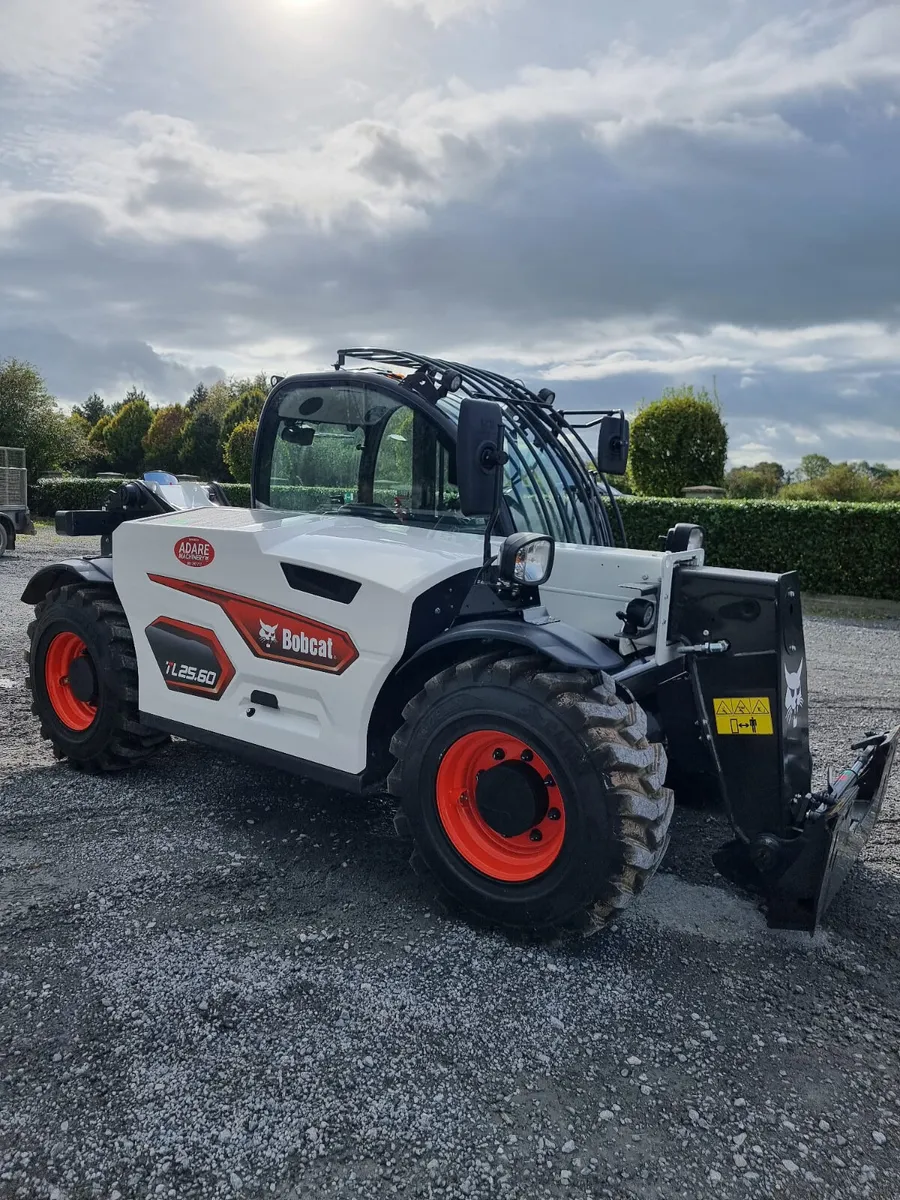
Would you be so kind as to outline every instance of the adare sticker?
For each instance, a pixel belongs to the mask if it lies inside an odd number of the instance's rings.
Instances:
[[[174,547],[175,556],[182,565],[194,567],[205,567],[212,563],[215,556],[215,550],[211,543],[204,539],[195,537],[186,537],[179,540]]]

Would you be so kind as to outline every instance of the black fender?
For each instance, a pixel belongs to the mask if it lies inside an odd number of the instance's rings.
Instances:
[[[112,585],[112,558],[78,558],[61,561],[42,568],[31,577],[21,597],[23,603],[34,605],[44,600],[49,592],[55,588],[72,583],[87,583],[97,585]]]
[[[472,645],[473,653],[483,652],[486,647],[505,644],[522,647],[545,656],[562,667],[595,671],[615,672],[623,667],[625,661],[617,652],[595,637],[563,622],[555,621],[536,623],[514,618],[488,618],[464,622],[446,631],[420,647],[403,665],[401,670],[444,647],[468,642]]]

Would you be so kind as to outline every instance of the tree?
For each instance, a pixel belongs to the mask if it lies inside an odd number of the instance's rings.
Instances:
[[[30,363],[10,358],[0,362],[0,445],[24,448],[30,481],[38,480],[46,471],[67,466],[85,452],[86,447],[82,431],[60,410],[37,369]]]
[[[827,500],[866,501],[876,498],[877,490],[875,484],[865,473],[858,470],[852,465],[847,463],[834,464],[824,475],[813,481],[821,498]]]
[[[74,407],[73,413],[85,420],[89,428],[93,428],[107,413],[107,406],[98,393],[94,392],[87,399],[83,405]]]
[[[872,478],[880,482],[890,482],[900,474],[898,471],[889,467],[883,463],[870,464],[860,464],[865,466]]]
[[[88,436],[90,443],[104,450],[107,450],[105,438],[106,431],[112,419],[111,414],[107,413],[93,427]]]
[[[195,388],[187,402],[187,410],[191,413],[202,407],[208,397],[208,389],[201,381]]]
[[[232,432],[238,425],[248,421],[258,423],[266,397],[264,392],[256,388],[252,388],[242,393],[240,397],[229,406],[224,415],[221,426],[222,444],[226,446]]]
[[[729,497],[739,499],[752,499],[769,498],[777,494],[777,487],[772,487],[770,478],[752,467],[740,467],[731,469],[725,476],[725,487]]]
[[[181,450],[182,466],[183,470],[209,480],[222,478],[226,471],[220,444],[220,424],[210,413],[200,410],[191,417],[185,426]]]
[[[680,495],[684,487],[702,485],[720,486],[723,482],[728,440],[718,403],[702,388],[696,395],[691,385],[678,388],[666,388],[659,399],[642,408],[632,422],[629,473],[637,492],[644,495],[671,496]]]
[[[825,456],[818,454],[809,454],[802,457],[800,461],[800,472],[803,480],[810,481],[822,478],[832,467],[831,461]]]
[[[725,485],[729,496],[733,498],[749,499],[754,498],[771,498],[777,495],[785,480],[785,470],[780,464],[773,462],[761,462],[749,467],[736,467],[729,471],[725,477]]]
[[[786,477],[786,473],[784,467],[779,463],[772,461],[762,461],[754,465],[752,469],[760,474],[769,481],[772,486],[776,489],[784,484]]]
[[[148,402],[137,394],[134,399],[127,401],[104,429],[104,440],[115,470],[121,471],[125,475],[136,475],[140,473],[144,459],[143,440],[152,425],[153,414]]]
[[[880,484],[865,471],[860,469],[860,464],[840,463],[830,463],[825,472],[789,485],[781,490],[778,498],[788,500],[808,500],[862,502],[887,499],[884,484]],[[814,471],[819,464],[813,464]],[[823,456],[810,456],[817,459]]]
[[[252,474],[253,450],[258,423],[256,420],[248,420],[237,425],[231,433],[225,446],[225,461],[235,481],[242,483],[249,482]]]
[[[143,447],[146,465],[150,469],[163,469],[172,472],[177,471],[183,435],[188,419],[187,409],[181,405],[173,405],[155,410],[151,424],[143,440]]]

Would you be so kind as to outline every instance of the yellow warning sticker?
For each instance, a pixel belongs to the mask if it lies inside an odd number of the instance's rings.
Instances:
[[[774,733],[769,699],[765,697],[729,697],[713,699],[717,733],[721,735],[770,735]]]

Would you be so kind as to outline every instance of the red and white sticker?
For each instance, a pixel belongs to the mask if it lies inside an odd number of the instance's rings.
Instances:
[[[256,600],[191,581],[150,574],[148,578],[153,582],[216,604],[222,608],[255,657],[334,674],[342,674],[358,657],[358,651],[349,635],[343,631],[299,614],[275,607]]]
[[[211,564],[215,556],[215,550],[211,543],[205,539],[194,537],[186,537],[179,540],[174,547],[175,556],[182,565],[193,567],[204,567]]]

